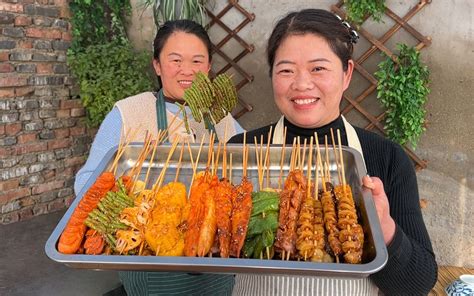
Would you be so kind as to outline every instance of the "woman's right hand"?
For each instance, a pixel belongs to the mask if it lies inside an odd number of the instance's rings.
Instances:
[[[363,186],[370,190],[371,190],[376,209],[379,219],[382,230],[383,235],[385,244],[389,245],[395,235],[396,225],[393,219],[390,215],[390,209],[388,199],[384,189],[383,183],[380,179],[376,177],[364,176],[362,180]]]

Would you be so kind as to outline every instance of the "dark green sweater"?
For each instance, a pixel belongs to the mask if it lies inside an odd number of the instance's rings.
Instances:
[[[377,176],[382,180],[390,205],[390,213],[396,224],[396,232],[393,240],[387,248],[389,256],[386,266],[376,274],[370,275],[372,279],[383,293],[389,295],[412,294],[427,294],[437,281],[437,267],[429,236],[424,223],[419,203],[419,197],[416,176],[413,164],[401,146],[374,133],[355,127],[361,145],[369,176]],[[341,130],[342,145],[347,145],[346,131],[341,116],[331,123],[318,129],[302,129],[285,120],[285,125],[287,129],[286,144],[293,144],[293,137],[300,136],[302,140],[309,139],[317,131],[320,143],[324,143],[324,135],[328,135],[328,139],[331,144],[330,129]],[[273,124],[248,132],[247,139],[259,138],[262,134],[265,144],[268,140],[268,132]],[[230,139],[229,143],[243,143],[243,133]]]

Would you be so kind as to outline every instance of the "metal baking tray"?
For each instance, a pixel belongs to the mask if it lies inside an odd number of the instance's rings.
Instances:
[[[355,202],[360,214],[360,223],[364,229],[365,239],[363,260],[362,264],[328,263],[318,263],[298,261],[285,261],[279,260],[206,257],[186,257],[103,255],[67,255],[57,252],[57,242],[71,215],[86,190],[80,192],[52,233],[45,246],[46,256],[55,261],[76,268],[107,270],[173,271],[224,273],[259,273],[336,276],[341,277],[366,277],[380,270],[386,264],[388,257],[374,203],[370,193],[362,190],[361,181],[366,172],[362,157],[359,152],[352,148],[342,146],[346,181],[351,185]],[[269,155],[270,160],[269,175],[270,187],[277,188],[280,174],[280,166],[282,145],[271,145]],[[134,143],[127,147],[125,152],[119,161],[116,175],[119,176],[131,169],[137,160],[142,144]],[[242,145],[228,144],[227,149],[228,156],[232,152],[232,178],[233,184],[239,184],[242,177]],[[155,158],[151,165],[148,189],[162,170],[171,146],[167,144],[158,147]],[[254,191],[258,190],[258,173],[254,145],[249,145],[247,176],[254,185]],[[88,181],[84,188],[89,188],[100,174],[111,166],[118,147],[108,152]],[[185,146],[179,174],[179,181],[187,185],[188,190],[192,175],[192,169],[189,155]],[[181,145],[179,145],[172,156],[167,169],[164,184],[174,180],[178,166],[178,160],[180,155]],[[282,184],[289,171],[291,147],[285,147]],[[337,168],[335,163],[334,152],[330,150],[330,171],[333,182],[337,184]],[[197,171],[206,169],[208,146],[204,145],[202,151]],[[143,180],[150,165],[150,158],[144,162],[139,178]],[[191,145],[194,159],[199,149],[199,145]],[[321,152],[324,157],[325,149],[321,145]],[[220,168],[217,175],[222,176]],[[312,174],[314,180],[314,169]]]

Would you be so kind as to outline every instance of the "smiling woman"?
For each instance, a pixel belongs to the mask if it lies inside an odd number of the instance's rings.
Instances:
[[[102,123],[92,145],[88,160],[76,175],[74,187],[76,195],[83,190],[87,190],[84,185],[109,150],[119,145],[122,130],[136,130],[135,136],[132,140],[136,142],[143,142],[145,135],[150,134],[156,137],[159,130],[170,130],[169,138],[172,142],[177,136],[182,140],[209,139],[208,132],[203,123],[196,122],[192,118],[188,118],[189,132],[182,123],[183,119],[175,102],[182,102],[185,90],[191,86],[197,73],[201,72],[207,75],[211,67],[211,42],[206,32],[202,26],[192,21],[187,20],[167,21],[158,31],[154,41],[154,53],[153,66],[162,83],[162,88],[157,92],[146,92],[118,101]],[[120,276],[128,295],[190,295],[200,293],[216,293],[220,295],[230,294],[232,290],[234,279],[233,275],[217,275],[213,274],[193,275],[184,273],[120,272]],[[220,140],[224,141],[243,130],[234,118],[229,114],[214,126],[217,135]],[[186,113],[191,115],[191,110],[186,107]]]
[[[263,137],[263,141],[275,144],[292,144],[295,137],[300,137],[302,141],[310,140],[316,132],[321,144],[327,138],[331,139],[331,130],[340,130],[342,144],[359,151],[365,161],[367,171],[372,177],[365,176],[361,181],[367,189],[371,190],[389,257],[386,267],[367,278],[355,278],[339,279],[335,278],[255,275],[237,275],[234,295],[307,295],[311,289],[310,295],[377,295],[379,289],[383,294],[410,295],[427,294],[436,281],[437,267],[430,240],[421,214],[416,177],[413,166],[403,149],[399,145],[363,129],[351,126],[340,113],[340,105],[343,93],[349,86],[354,65],[352,58],[353,47],[358,35],[349,25],[330,12],[317,9],[307,9],[296,12],[292,12],[279,21],[273,31],[268,42],[267,51],[274,96],[274,100],[282,115],[278,122],[247,133],[247,138],[253,139]],[[229,142],[242,142],[244,136],[236,135]],[[271,129],[274,135],[268,135]]]

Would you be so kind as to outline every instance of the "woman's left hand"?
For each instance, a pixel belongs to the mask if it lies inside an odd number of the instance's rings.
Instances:
[[[371,190],[376,209],[381,226],[384,239],[386,245],[389,245],[393,238],[395,234],[396,226],[394,221],[390,215],[390,209],[388,199],[384,189],[382,181],[379,178],[375,177],[364,176],[362,180],[363,186]]]

